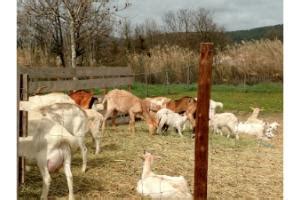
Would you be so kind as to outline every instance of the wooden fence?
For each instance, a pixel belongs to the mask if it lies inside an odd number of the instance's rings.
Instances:
[[[85,89],[102,88],[115,87],[127,85],[129,86],[133,83],[134,79],[133,72],[130,67],[85,67],[69,68],[47,67],[26,67],[18,66],[18,74],[28,74],[28,90],[31,95],[33,93],[40,88],[43,88],[42,93],[50,92],[54,92],[74,90]],[[75,76],[77,80],[73,80]]]

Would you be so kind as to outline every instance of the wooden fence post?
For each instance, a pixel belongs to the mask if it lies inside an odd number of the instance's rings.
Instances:
[[[194,200],[207,200],[207,185],[208,163],[208,133],[209,129],[208,125],[209,119],[209,106],[210,100],[211,78],[212,67],[213,55],[213,43],[200,43],[200,59],[199,64],[198,87],[198,92],[197,99],[198,97],[197,106],[196,122],[195,145],[195,157],[194,180]]]
[[[20,78],[20,90],[19,95],[20,93],[20,100],[24,101],[28,101],[29,87],[28,80],[29,82],[28,74],[21,74],[19,78]],[[28,116],[26,111],[19,111],[19,118],[20,116],[19,123],[19,132],[18,136],[22,137],[26,137],[27,136],[28,124]],[[19,171],[19,184],[23,184],[25,181],[25,159],[20,157],[18,165]]]

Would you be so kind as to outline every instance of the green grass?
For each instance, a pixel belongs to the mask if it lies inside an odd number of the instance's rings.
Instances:
[[[283,83],[261,83],[254,85],[213,85],[212,87],[211,96],[214,100],[223,102],[225,111],[231,111],[237,113],[246,113],[250,112],[250,106],[264,108],[264,113],[278,113],[283,112]],[[185,84],[173,84],[168,86],[159,84],[148,85],[148,90],[146,84],[139,83],[135,83],[132,87],[132,92],[137,96],[143,98],[149,96],[165,96],[170,98],[175,99],[179,98],[183,96],[197,96],[197,86],[195,83],[188,86]],[[95,93],[100,93],[100,90],[96,90]]]

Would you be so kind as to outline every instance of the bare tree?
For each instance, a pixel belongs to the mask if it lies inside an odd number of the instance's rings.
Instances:
[[[125,17],[121,24],[120,29],[121,29],[120,32],[121,37],[125,40],[125,43],[127,50],[130,50],[132,47],[131,41],[132,37],[132,26],[130,20],[126,18]]]
[[[164,26],[167,32],[178,32],[179,30],[179,22],[177,18],[176,13],[173,11],[169,11],[164,14],[162,19],[164,23]]]
[[[179,30],[182,31],[183,31],[187,33],[191,31],[192,29],[192,17],[193,15],[191,10],[187,9],[180,9],[177,11],[177,15]]]
[[[25,0],[20,3],[20,12],[18,12],[18,19],[22,13],[30,18],[35,20],[35,25],[33,28],[37,34],[43,37],[43,32],[51,32],[52,51],[61,57],[62,62],[64,63],[65,54],[69,55],[71,59],[71,67],[76,68],[76,58],[84,54],[86,49],[89,45],[85,44],[88,43],[95,42],[95,37],[102,36],[110,34],[112,27],[112,17],[114,13],[129,6],[130,4],[126,2],[122,8],[110,5],[110,0]],[[23,20],[23,27],[26,26],[26,21]],[[46,37],[46,41],[49,41],[50,37]],[[22,26],[19,22],[18,26]],[[24,36],[23,34],[20,38]]]

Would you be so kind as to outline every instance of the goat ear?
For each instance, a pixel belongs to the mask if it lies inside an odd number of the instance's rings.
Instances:
[[[249,108],[253,110],[256,108],[250,107]]]

